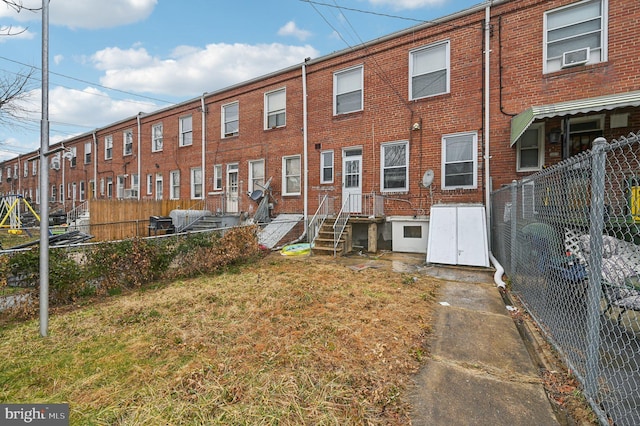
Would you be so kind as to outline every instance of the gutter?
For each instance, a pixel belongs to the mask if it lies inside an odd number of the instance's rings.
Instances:
[[[487,233],[489,235],[488,242],[489,253],[491,250],[491,240],[490,236],[491,222],[490,203],[491,197],[490,158],[490,51],[491,23],[490,24],[491,14],[491,0],[490,0],[485,9],[484,48],[484,60],[485,64],[484,83],[484,91],[485,95],[484,104],[484,133],[483,138],[485,149],[484,157],[485,167],[484,179],[485,181],[485,206]]]
[[[307,232],[308,220],[308,146],[308,120],[307,97],[307,92],[306,69],[309,58],[308,57],[302,65],[303,104],[303,159],[304,181],[304,196],[303,200],[304,206],[303,210],[304,220],[304,230],[301,237],[305,236]]]
[[[495,267],[496,271],[494,274],[494,281],[497,287],[501,288],[502,289],[506,289],[506,284],[502,279],[502,277],[504,273],[504,269],[502,266],[493,255],[490,251],[489,254],[489,258],[494,267]]]
[[[201,169],[202,199],[206,201],[206,168],[205,164],[206,142],[206,111],[205,100],[206,92],[204,92],[201,97],[201,119],[202,123],[201,138]],[[205,209],[207,207],[205,202]]]

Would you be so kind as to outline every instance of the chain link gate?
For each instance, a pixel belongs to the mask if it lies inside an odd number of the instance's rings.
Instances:
[[[582,384],[584,393],[603,425],[640,425],[640,135],[632,134],[609,143],[603,138],[596,139],[591,150],[569,159],[492,193],[491,202],[492,253],[505,269],[512,292],[521,302]]]

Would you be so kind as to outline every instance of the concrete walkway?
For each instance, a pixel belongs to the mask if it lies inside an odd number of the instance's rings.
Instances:
[[[535,366],[498,289],[493,282],[492,272],[468,268],[429,266],[421,269],[424,273],[444,279],[434,313],[433,334],[429,340],[430,359],[415,378],[415,386],[410,397],[410,402],[413,408],[412,421],[413,426],[431,425],[488,425],[497,426],[530,425],[535,426],[559,424],[552,409]]]

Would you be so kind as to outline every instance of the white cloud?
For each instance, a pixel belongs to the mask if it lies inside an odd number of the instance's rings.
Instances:
[[[375,6],[390,7],[396,10],[411,10],[418,9],[431,6],[439,6],[445,4],[448,0],[368,0],[371,4]]]
[[[53,57],[53,60],[56,65],[59,65],[64,60],[64,56],[59,54]]]
[[[278,30],[278,35],[285,36],[292,36],[302,41],[306,40],[307,38],[311,36],[311,32],[301,29],[297,27],[295,21],[290,21]]]
[[[207,45],[204,49],[188,46],[177,47],[169,58],[161,58],[151,57],[146,50],[141,48],[124,50],[112,48],[97,52],[92,58],[96,67],[106,72],[101,79],[102,85],[132,92],[162,94],[183,98],[200,95],[204,92],[216,90],[303,62],[305,57],[319,57],[319,52],[311,46],[290,46],[277,43],[256,45],[219,43]]]
[[[49,3],[49,24],[65,26],[72,28],[83,28],[90,29],[114,27],[134,23],[146,19],[152,12],[157,4],[158,0],[84,0],[80,1],[74,0],[56,0]],[[23,10],[18,13],[13,9],[6,6],[0,8],[0,17],[8,17],[20,22],[40,20],[41,11],[32,12],[28,10]],[[42,0],[21,0],[24,8],[40,9],[42,5]]]
[[[29,40],[34,38],[36,34],[30,31],[24,26],[6,26],[0,25],[0,43],[12,40],[16,40],[25,39]]]

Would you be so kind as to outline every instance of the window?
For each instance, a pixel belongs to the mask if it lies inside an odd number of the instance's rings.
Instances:
[[[285,126],[286,124],[286,89],[281,89],[265,94],[265,128],[268,129]]]
[[[133,134],[131,130],[130,130],[123,132],[123,156],[125,156],[132,155],[133,147]]]
[[[24,162],[23,165],[23,175],[24,177],[28,177],[28,162]]]
[[[105,160],[113,159],[112,158],[113,152],[113,136],[110,135],[105,137]]]
[[[155,181],[156,193],[155,199],[158,200],[162,200],[163,198],[163,178],[162,173],[156,173]]]
[[[65,190],[64,185],[60,184],[59,187],[59,202],[62,203],[64,202],[64,198],[65,198],[64,194]]]
[[[89,181],[89,188],[90,192],[89,197],[92,199],[96,198],[96,183],[93,179]]]
[[[170,171],[170,199],[175,200],[180,198],[180,170]]]
[[[572,156],[584,151],[591,149],[593,140],[603,136],[604,116],[602,115],[595,115],[593,116],[571,118],[569,121],[568,156]]]
[[[106,180],[106,194],[108,198],[112,198],[113,196],[113,181],[112,177],[107,177]]]
[[[70,163],[70,167],[74,167],[76,166],[77,158],[77,148],[75,147],[71,147],[73,148],[69,148],[68,154]]]
[[[363,67],[359,66],[347,70],[338,72],[334,74],[334,115],[342,114],[363,110]]]
[[[321,172],[320,183],[325,184],[329,183],[333,183],[334,179],[334,151],[322,151],[321,154]]]
[[[85,199],[85,181],[80,181],[79,186],[79,199],[80,201],[84,201]]]
[[[124,175],[121,175],[117,176],[117,186],[116,191],[117,191],[116,195],[118,199],[120,199],[124,198],[125,181],[125,177]]]
[[[149,195],[153,193],[153,175],[151,174],[147,174],[147,194]]]
[[[179,123],[180,130],[180,135],[179,146],[187,146],[192,145],[193,140],[192,139],[193,136],[192,131],[192,116],[187,116],[185,117],[181,117]]]
[[[218,165],[214,165],[213,176],[213,189],[217,191],[222,190],[222,180],[223,182],[222,171],[223,169],[221,164],[216,164]]]
[[[230,104],[224,105],[222,107],[222,138],[228,137],[235,136],[239,134],[239,102],[235,102]]]
[[[301,192],[301,170],[300,155],[295,156],[283,157],[283,162],[282,171],[283,169],[282,195],[299,195]]]
[[[11,178],[11,170],[12,170],[10,166],[6,168],[6,174],[7,180],[8,182]]]
[[[408,191],[408,170],[409,158],[408,141],[381,144],[381,186],[382,192],[387,192]]]
[[[607,0],[587,0],[546,12],[544,16],[544,72],[548,73],[572,66],[602,62],[607,60],[607,18],[606,14],[607,8]]]
[[[100,195],[103,196],[105,195],[105,180],[106,179],[102,178],[100,180]]]
[[[34,160],[32,163],[32,174],[34,177],[37,173],[38,169],[39,160]],[[1,176],[1,172],[0,170],[0,174]],[[0,180],[1,182],[1,177]]]
[[[413,100],[450,92],[450,43],[447,41],[432,45],[410,52],[409,65],[410,74],[409,83],[409,95],[411,100]]]
[[[57,192],[57,187],[56,185],[52,185],[51,187],[51,191],[50,200],[52,202],[56,202]]]
[[[517,142],[517,171],[520,172],[533,171],[540,170],[544,161],[544,150],[543,146],[544,140],[544,128],[543,124],[537,124],[529,127],[520,138]]]
[[[158,152],[163,150],[163,127],[162,123],[152,125],[152,152]]]
[[[84,145],[84,164],[88,164],[91,163],[91,156],[92,146],[92,142],[86,142]]]
[[[462,133],[442,136],[442,189],[454,189],[477,188],[477,133]]]
[[[249,161],[249,183],[248,190],[249,194],[257,190],[263,190],[264,184],[265,182],[264,177],[265,175],[264,160],[258,160],[254,161]]]
[[[18,165],[16,162],[14,165],[14,170],[13,175],[15,179],[18,179],[19,178],[18,169]]]
[[[199,167],[191,169],[191,199],[199,199],[203,198],[202,177],[202,169]]]

